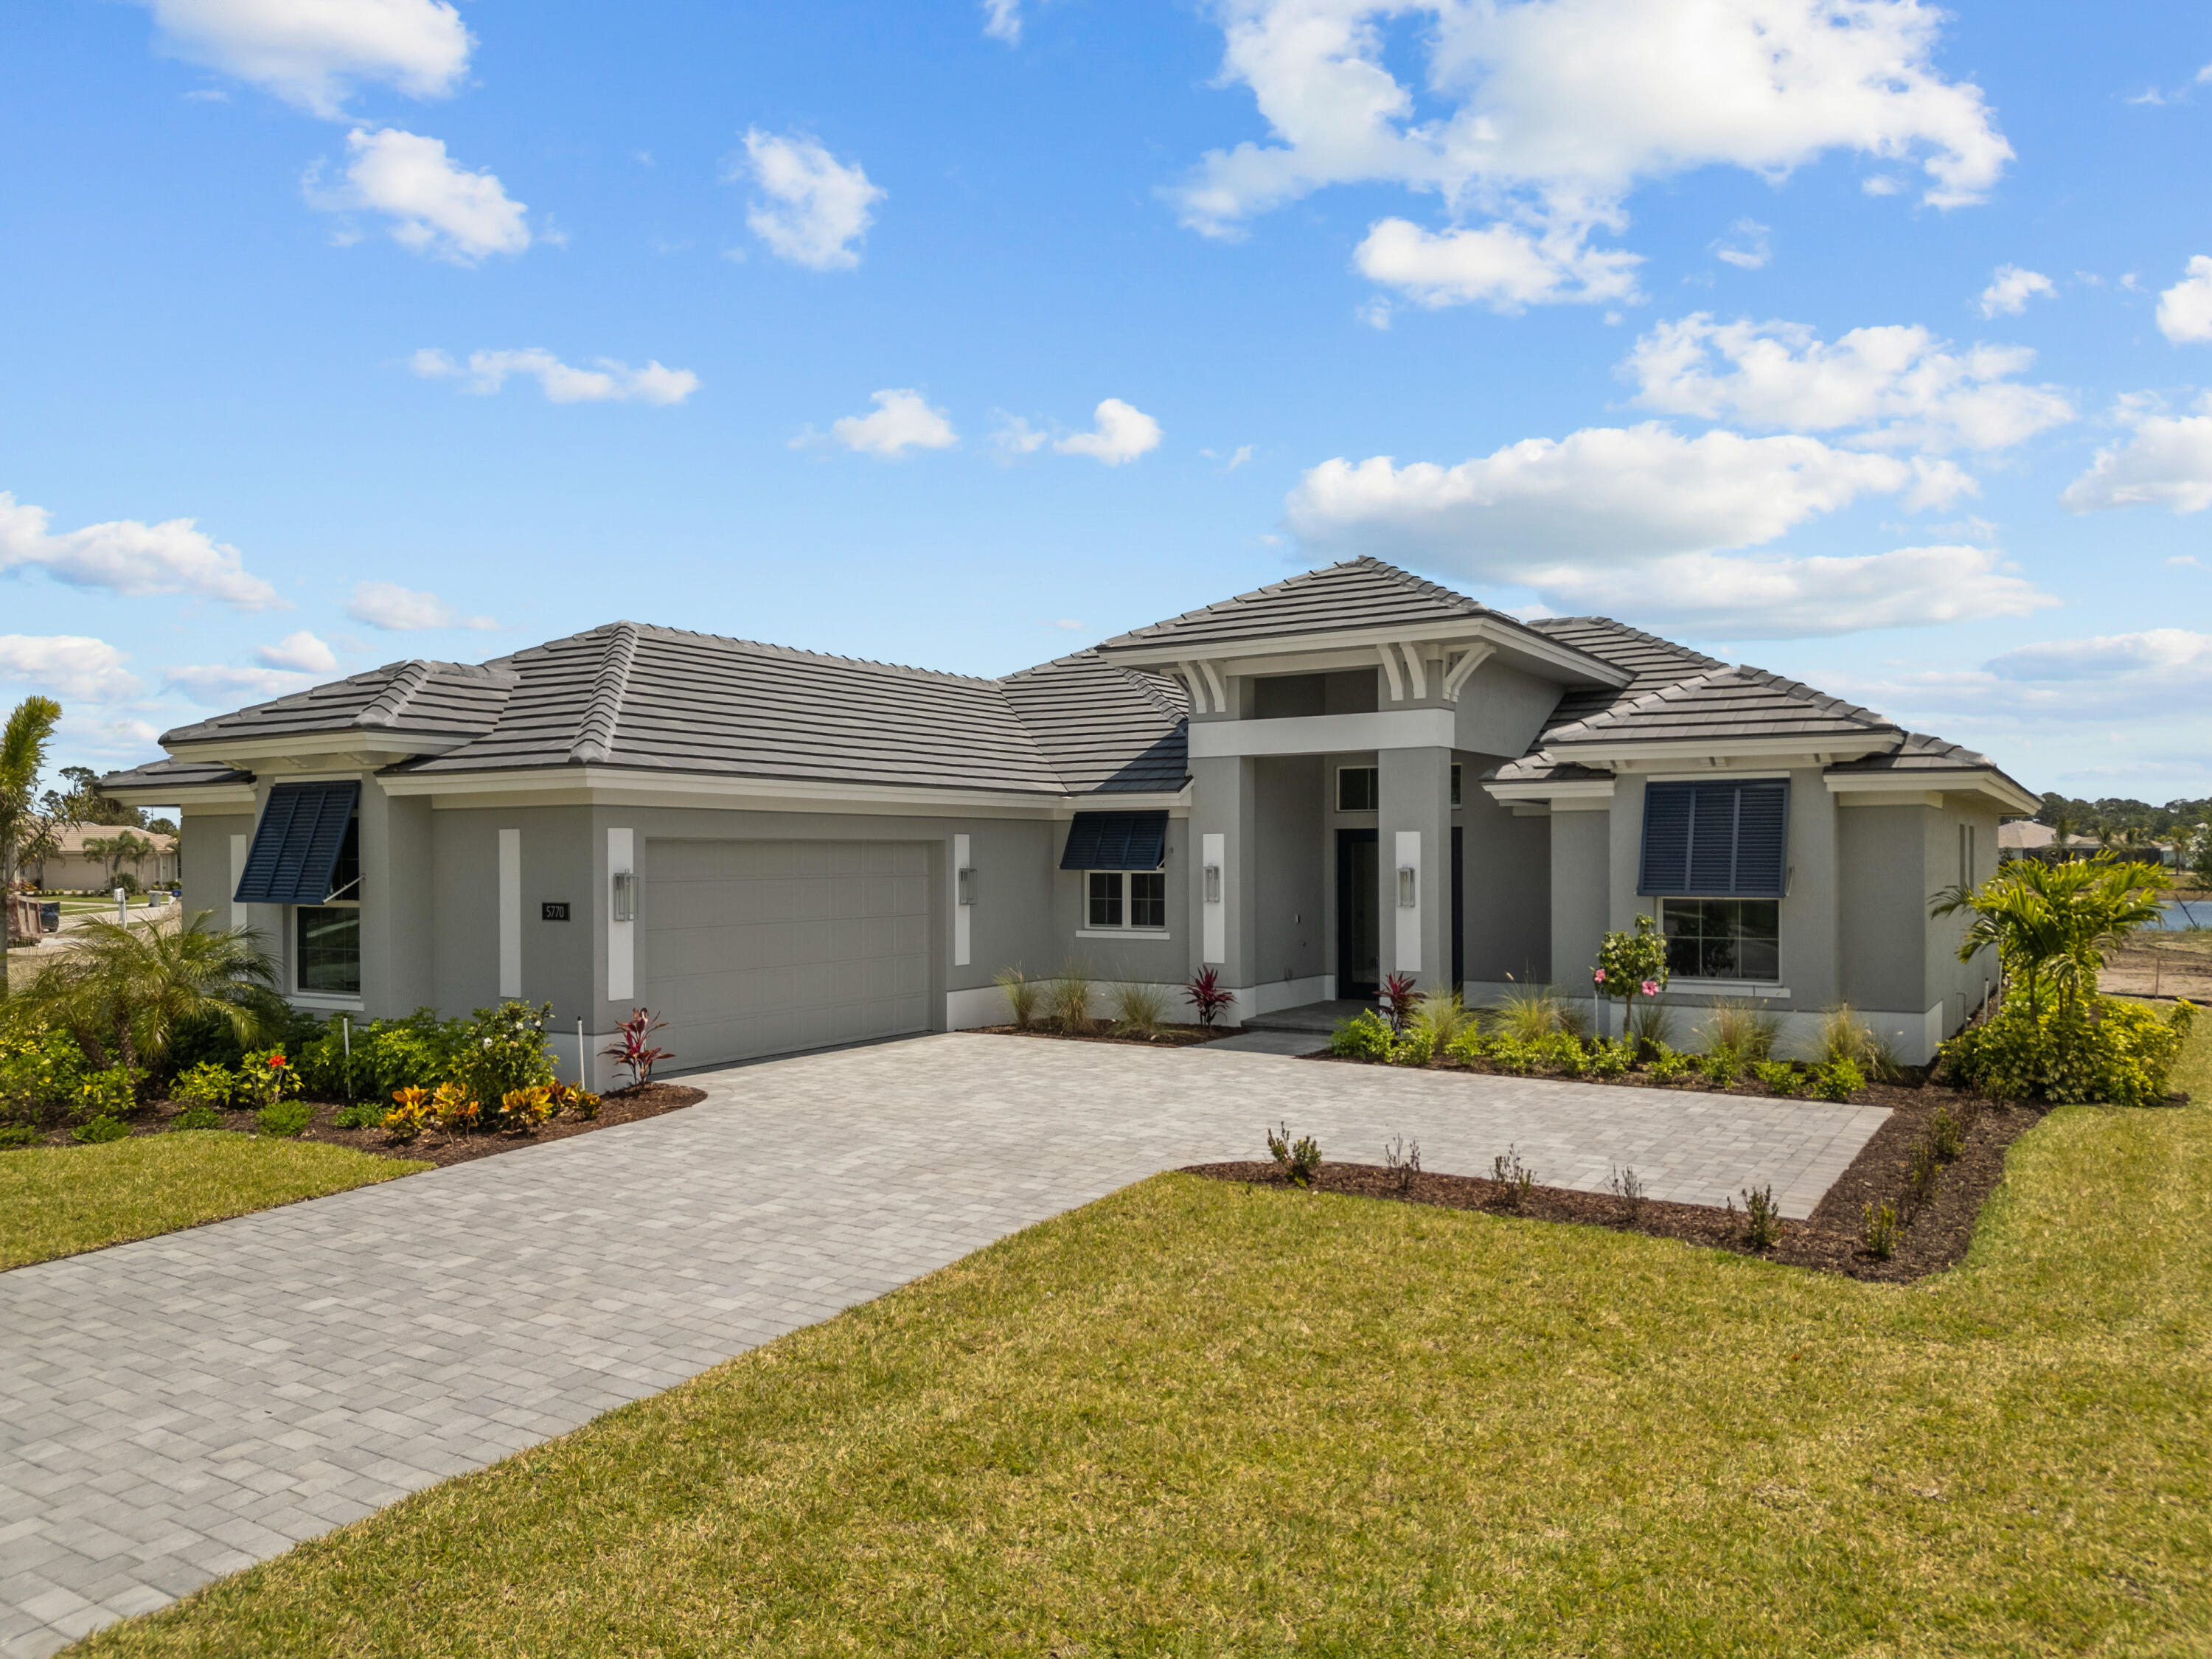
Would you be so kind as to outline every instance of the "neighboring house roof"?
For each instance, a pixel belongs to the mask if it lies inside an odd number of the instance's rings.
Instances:
[[[151,844],[155,853],[164,854],[174,853],[177,844],[176,837],[160,831],[139,829],[128,825],[83,824],[61,830],[57,832],[59,856],[86,856],[84,850],[86,842],[99,840],[112,841],[126,833]]]
[[[1104,641],[1097,648],[1105,653],[1139,647],[1187,646],[1197,655],[1237,641],[1480,620],[1525,633],[1534,631],[1514,617],[1368,556],[1332,565]]]
[[[397,662],[163,733],[164,746],[206,743],[240,737],[291,736],[342,731],[403,732],[442,737],[465,736],[489,732],[497,723],[514,681],[501,662],[474,665],[417,659]]]
[[[2057,832],[2053,827],[2041,823],[2032,818],[2024,818],[2001,823],[1998,833],[1998,845],[2001,850],[2038,850],[2051,847],[2056,844]]]

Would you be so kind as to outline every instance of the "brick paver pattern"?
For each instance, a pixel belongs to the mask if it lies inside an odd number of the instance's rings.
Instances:
[[[1717,1205],[1747,1186],[1771,1183],[1785,1215],[1805,1216],[1885,1117],[1879,1109],[1346,1066],[1273,1056],[951,1034],[696,1075],[709,1101],[666,1116],[0,1275],[0,1656],[41,1656],[115,1618],[143,1612],[447,1477],[476,1469],[943,1266],[995,1239],[1164,1169],[1195,1162],[1263,1157],[1262,1128],[1284,1120],[1340,1160],[1376,1162],[1387,1136],[1418,1139],[1428,1170],[1480,1174],[1511,1144],[1544,1183],[1602,1190],[1617,1164],[1634,1167],[1654,1198]]]

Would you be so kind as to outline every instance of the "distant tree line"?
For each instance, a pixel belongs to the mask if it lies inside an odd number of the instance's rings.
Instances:
[[[2099,841],[2118,838],[2122,832],[2131,832],[2135,838],[2167,841],[2189,836],[2212,820],[2212,799],[2174,799],[2159,806],[2129,798],[2106,798],[2093,801],[2051,793],[2045,793],[2033,820],[2079,840]]]

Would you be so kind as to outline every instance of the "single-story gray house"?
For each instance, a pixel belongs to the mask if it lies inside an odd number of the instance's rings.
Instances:
[[[1002,969],[1176,987],[1205,965],[1237,994],[1231,1020],[1372,991],[1394,972],[1480,1000],[1547,981],[1585,999],[1600,935],[1650,913],[1666,930],[1685,1031],[1715,998],[1754,999],[1801,1043],[1828,1006],[1847,1000],[1921,1060],[1987,994],[1995,965],[1955,959],[1961,922],[1929,917],[1930,894],[1995,869],[1999,817],[2034,810],[2037,799],[1984,757],[1770,673],[1723,663],[1603,617],[1521,620],[1364,557],[1313,571],[995,681],[857,660],[623,621],[477,664],[402,661],[168,732],[164,758],[101,781],[121,800],[182,805],[184,906],[264,933],[296,1005],[375,1018],[429,1006],[450,1014],[514,996],[552,1004],[568,1063],[579,1020],[587,1060],[635,1006],[653,1009],[682,1066],[1003,1020]]]

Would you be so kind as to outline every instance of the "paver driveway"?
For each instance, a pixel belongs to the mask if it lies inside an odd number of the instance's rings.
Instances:
[[[1480,1173],[1511,1141],[1545,1182],[1601,1188],[1615,1162],[1635,1166],[1656,1198],[1715,1203],[1747,1184],[1772,1182],[1786,1214],[1804,1215],[1882,1121],[1880,1109],[1320,1064],[1273,1056],[948,1035],[696,1076],[710,1101],[680,1113],[0,1276],[0,1655],[41,1655],[115,1617],[143,1611],[449,1475],[479,1467],[951,1261],[996,1238],[1168,1166],[1264,1154],[1261,1128],[1285,1118],[1342,1159],[1371,1161],[1389,1134],[1418,1137],[1430,1170]]]

